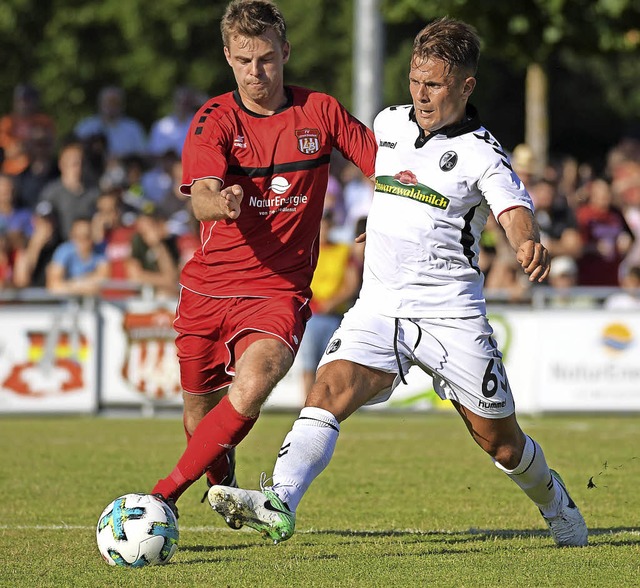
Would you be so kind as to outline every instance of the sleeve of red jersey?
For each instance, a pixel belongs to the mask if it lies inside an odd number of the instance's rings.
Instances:
[[[182,182],[180,188],[181,194],[190,195],[192,185],[196,180],[208,178],[216,178],[221,180],[223,184],[227,169],[227,162],[228,142],[222,127],[218,123],[216,117],[211,115],[206,116],[201,109],[194,117],[185,140],[182,155]]]
[[[348,112],[338,101],[332,100],[332,116],[334,140],[334,146],[345,158],[353,163],[368,177],[373,176],[375,171],[375,160],[377,149],[377,145],[373,131]]]

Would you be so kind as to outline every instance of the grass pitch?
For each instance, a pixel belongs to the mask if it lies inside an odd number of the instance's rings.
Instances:
[[[101,560],[95,542],[95,523],[104,506],[119,494],[149,491],[158,478],[167,475],[182,451],[184,440],[180,418],[132,419],[80,418],[0,418],[0,586],[5,587],[261,587],[519,587],[620,587],[640,586],[640,416],[604,416],[520,417],[523,428],[543,446],[549,464],[560,472],[590,527],[590,546],[583,549],[556,549],[536,508],[470,439],[460,419],[454,414],[386,415],[370,412],[356,415],[344,423],[333,462],[314,484],[298,509],[297,531],[292,539],[275,547],[250,530],[227,530],[220,517],[199,501],[206,487],[203,479],[190,488],[180,500],[180,548],[167,566],[136,569],[111,568]],[[241,485],[256,488],[260,471],[271,472],[277,450],[296,415],[265,413],[238,451],[238,475]]]

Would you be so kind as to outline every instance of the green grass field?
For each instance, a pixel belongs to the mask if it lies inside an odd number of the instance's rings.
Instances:
[[[180,548],[167,566],[132,569],[111,568],[100,559],[95,542],[95,524],[103,507],[123,493],[148,491],[158,478],[167,475],[182,450],[184,441],[180,419],[34,418],[0,418],[0,587],[279,587],[414,587],[614,587],[640,586],[640,416],[521,417],[522,427],[542,444],[550,464],[561,473],[591,530],[589,547],[582,549],[556,549],[536,508],[469,438],[462,423],[454,414],[386,415],[371,412],[356,415],[344,424],[333,461],[308,492],[299,509],[296,536],[275,547],[250,530],[230,531],[216,514],[199,502],[206,484],[199,480],[180,500]],[[270,473],[278,447],[296,415],[265,413],[238,451],[238,474],[241,485],[256,488],[261,470]]]

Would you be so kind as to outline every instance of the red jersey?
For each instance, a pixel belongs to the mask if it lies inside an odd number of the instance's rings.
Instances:
[[[310,284],[318,257],[318,236],[328,178],[331,152],[334,147],[368,176],[373,176],[376,145],[373,133],[345,110],[337,100],[325,94],[297,87],[287,87],[288,103],[272,116],[261,116],[244,108],[237,90],[209,100],[194,116],[183,150],[183,193],[188,194],[194,181],[206,178],[218,178],[227,186],[239,183],[244,191],[240,217],[235,220],[201,222],[201,245],[181,272],[181,284],[198,293],[219,297],[268,297],[283,293],[297,293],[310,298]]]

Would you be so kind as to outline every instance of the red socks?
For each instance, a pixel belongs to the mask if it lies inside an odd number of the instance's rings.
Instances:
[[[247,417],[237,412],[230,402],[227,395],[216,405],[202,420],[195,429],[186,449],[174,469],[168,477],[158,481],[151,493],[158,493],[167,498],[177,500],[187,488],[202,476],[206,470],[217,462],[222,465],[227,465],[220,458],[226,454],[228,450],[240,443],[249,432],[257,420],[257,417]],[[213,467],[211,472],[215,477],[217,468]]]

